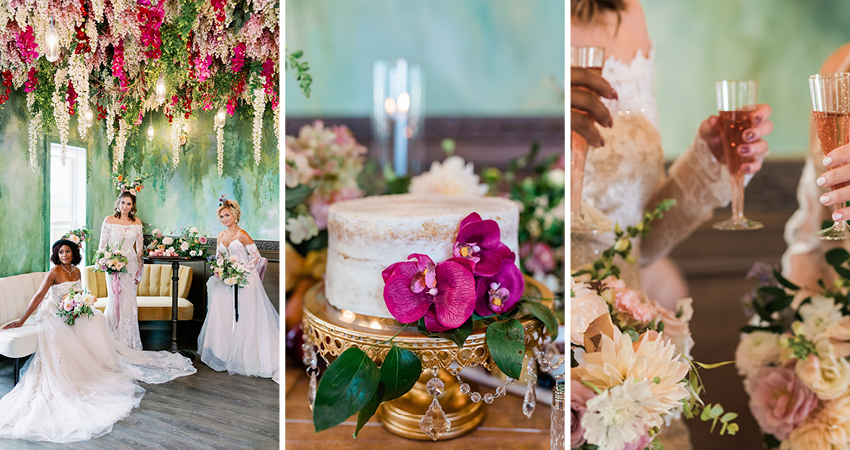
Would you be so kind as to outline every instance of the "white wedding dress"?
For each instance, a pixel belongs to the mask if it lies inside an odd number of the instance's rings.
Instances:
[[[217,277],[210,277],[207,283],[208,301],[207,315],[198,338],[198,352],[202,361],[214,370],[221,371],[227,370],[231,374],[238,374],[268,378],[279,383],[279,315],[271,303],[263,287],[257,268],[261,257],[256,245],[252,244],[247,247],[235,238],[226,249],[219,239],[217,250],[217,257],[223,254],[234,256],[252,270],[248,276],[248,285],[240,289],[238,297],[238,309],[239,321],[235,321],[233,293],[233,287],[225,284]]]
[[[138,406],[145,391],[135,380],[157,384],[195,373],[191,361],[178,354],[134,350],[117,343],[107,328],[107,319],[97,309],[91,317],[81,316],[72,327],[56,314],[57,305],[74,285],[76,290],[81,290],[82,281],[53,284],[35,313],[35,323],[38,335],[38,345],[34,354],[23,367],[21,381],[0,400],[0,439],[20,439],[64,443],[86,440],[111,432],[114,423],[128,416],[132,409]]]
[[[653,209],[663,199],[676,199],[676,205],[659,220],[652,223],[653,230],[645,240],[634,242],[633,253],[642,267],[664,256],[703,222],[711,218],[713,209],[728,204],[731,198],[731,188],[728,172],[714,157],[706,143],[697,135],[692,145],[675,161],[665,176],[664,157],[657,122],[657,112],[654,91],[654,49],[647,55],[638,52],[628,65],[610,56],[604,63],[602,75],[618,93],[619,100],[603,100],[614,118],[612,128],[599,128],[605,143],[605,147],[588,150],[582,201],[589,207],[591,217],[603,215],[613,223],[619,223],[623,229],[641,221],[645,211]],[[592,262],[606,249],[614,244],[613,232],[594,235],[572,234],[571,239],[571,272]],[[681,421],[674,421],[660,437],[667,450],[691,449],[688,430]],[[617,264],[622,270],[621,277],[631,288],[640,289],[639,268],[637,264],[629,264],[618,258]]]
[[[134,224],[126,225],[103,222],[98,250],[105,251],[108,245],[111,250],[122,249],[128,258],[127,273],[117,274],[117,279],[120,286],[120,294],[115,296],[114,275],[106,274],[108,299],[105,311],[109,327],[115,338],[127,347],[142,350],[142,346],[139,333],[138,314],[136,299],[137,294],[136,273],[139,268],[139,259],[136,249],[140,251],[144,248],[143,237],[143,228],[141,224]]]

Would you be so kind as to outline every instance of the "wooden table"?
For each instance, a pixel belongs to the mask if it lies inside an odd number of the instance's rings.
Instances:
[[[180,261],[195,261],[204,260],[204,258],[170,257],[148,256],[142,257],[143,261],[150,261],[154,263],[158,261],[166,262],[170,262],[172,267],[172,335],[170,348],[168,350],[174,353],[179,353],[194,361],[194,354],[188,350],[180,349],[177,343],[178,304],[179,272]]]
[[[314,429],[311,417],[312,413],[307,403],[307,392],[309,380],[304,370],[287,361],[285,383],[285,448],[290,449],[313,449],[318,450],[357,449],[380,450],[425,449],[431,450],[454,449],[494,450],[499,449],[521,450],[526,449],[549,449],[550,407],[539,402],[530,420],[521,412],[523,398],[508,394],[487,407],[487,415],[481,425],[475,431],[453,440],[417,441],[401,438],[389,432],[373,417],[363,428],[356,439],[352,438],[357,418],[356,414],[340,425],[317,434]],[[482,387],[482,394],[494,390]]]

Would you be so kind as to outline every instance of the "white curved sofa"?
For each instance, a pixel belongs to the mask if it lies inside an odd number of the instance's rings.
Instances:
[[[13,359],[14,363],[14,383],[18,384],[20,364],[24,358],[35,352],[37,345],[37,334],[33,315],[29,318],[23,327],[3,331],[1,326],[20,318],[25,311],[27,306],[48,272],[37,272],[0,278],[0,355]]]

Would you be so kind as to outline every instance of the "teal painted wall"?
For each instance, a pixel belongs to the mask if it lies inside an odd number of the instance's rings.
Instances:
[[[425,77],[425,116],[564,116],[564,105],[556,93],[542,82],[543,77],[554,76],[562,89],[565,76],[565,2],[561,0],[428,0],[286,0],[286,29],[285,42],[290,51],[302,49],[314,80],[310,100],[303,98],[291,72],[285,75],[286,116],[369,116],[372,105],[372,65],[375,60],[403,57],[420,64]]]
[[[811,103],[806,77],[817,72],[824,60],[837,48],[850,40],[850,29],[847,20],[850,15],[850,3],[845,0],[822,0],[801,2],[796,0],[717,0],[709,2],[690,0],[684,1],[642,0],[651,38],[656,48],[656,88],[661,132],[666,156],[671,157],[682,153],[692,141],[700,122],[709,115],[716,113],[715,80],[725,78],[753,78],[759,80],[759,102],[772,104],[774,131],[768,138],[771,157],[800,157],[806,152]]]
[[[147,233],[154,228],[177,231],[184,226],[195,226],[213,238],[221,228],[215,211],[221,194],[239,201],[242,211],[242,227],[256,240],[279,240],[280,207],[279,152],[269,114],[264,128],[261,161],[258,167],[253,161],[252,117],[241,117],[239,110],[234,117],[228,116],[225,128],[225,145],[224,174],[220,180],[217,175],[215,134],[213,130],[213,114],[206,112],[195,113],[190,120],[187,144],[182,148],[179,166],[173,170],[171,160],[171,127],[161,113],[147,116],[140,129],[146,131],[150,120],[154,121],[156,138],[149,142],[145,136],[130,136],[125,153],[123,173],[132,177],[145,172],[152,174],[138,198],[137,207]],[[46,223],[49,218],[49,195],[45,184],[46,164],[45,139],[39,146],[39,170],[33,174],[27,164],[27,114],[25,97],[12,94],[10,99],[0,110],[0,219],[4,225],[0,238],[0,277],[47,269],[49,253]],[[112,148],[105,145],[105,127],[100,122],[89,130],[86,139],[76,143],[87,147],[87,226],[94,231],[94,248],[98,242],[102,220],[111,213],[118,191],[109,179],[112,163]],[[71,118],[69,138],[78,140],[76,118]]]

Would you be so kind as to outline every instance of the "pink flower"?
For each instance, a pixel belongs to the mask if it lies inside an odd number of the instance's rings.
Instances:
[[[814,410],[818,403],[817,396],[798,379],[793,370],[779,367],[764,367],[753,380],[752,389],[749,405],[752,412],[763,432],[773,434],[777,439],[782,440],[788,439],[793,429],[802,422]]]
[[[202,244],[207,244],[207,238],[203,236],[202,235],[199,239],[199,242]]]
[[[231,69],[235,72],[239,72],[242,68],[244,64],[245,51],[246,47],[245,42],[239,42],[233,49],[234,55],[231,61]]]
[[[624,450],[642,450],[646,449],[652,440],[649,434],[645,434],[636,441],[632,443],[626,443]]]
[[[470,318],[475,307],[475,282],[472,272],[473,262],[463,258],[453,258],[436,265],[427,255],[413,254],[408,257],[417,261],[398,262],[390,266],[382,272],[385,283],[383,295],[387,308],[396,320],[403,323],[412,323],[424,318],[426,327],[429,331],[438,332],[460,327]]]
[[[588,400],[592,399],[595,395],[593,391],[576,380],[571,380],[570,392],[571,396],[571,416],[570,420],[571,432],[571,439],[570,447],[572,448],[581,446],[585,443],[584,430],[581,424],[581,420],[586,410],[586,404]]]
[[[32,26],[28,25],[26,29],[20,32],[16,37],[16,44],[17,44],[21,59],[26,64],[32,64],[38,56],[38,52],[34,51],[38,46],[35,40]]]
[[[453,251],[453,257],[467,258],[475,263],[474,275],[479,276],[492,276],[502,267],[502,260],[510,255],[513,261],[513,253],[500,240],[500,230],[497,222],[493,220],[484,220],[474,211],[461,221]]]
[[[544,243],[535,243],[531,248],[531,253],[525,261],[525,266],[528,271],[546,273],[555,269],[555,258],[554,253],[550,246]]]
[[[507,312],[520,301],[525,287],[525,283],[521,272],[513,261],[515,256],[511,252],[510,257],[502,260],[500,269],[492,276],[483,276],[477,277],[477,298],[475,310],[478,314],[485,317],[494,314],[501,314]]]

